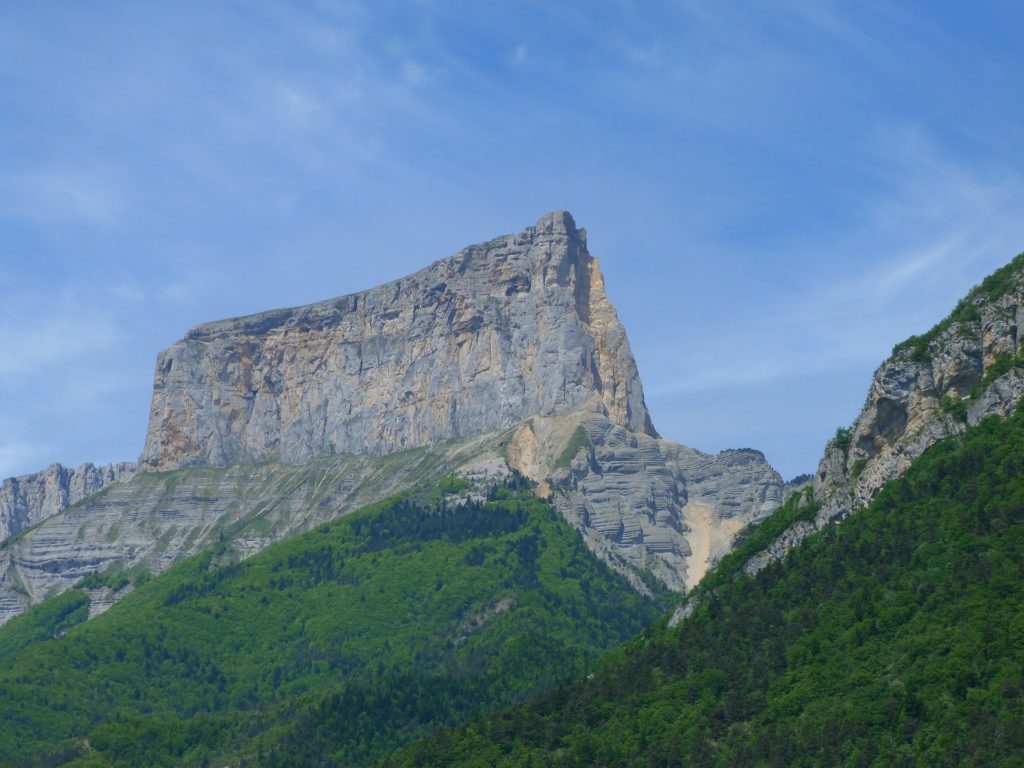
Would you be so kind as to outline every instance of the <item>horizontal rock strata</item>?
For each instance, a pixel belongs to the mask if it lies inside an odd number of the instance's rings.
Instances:
[[[782,504],[783,480],[758,451],[737,450],[708,455],[674,442],[627,430],[613,423],[596,408],[557,419],[535,419],[518,430],[510,445],[510,463],[517,469],[546,482],[562,515],[581,532],[591,549],[616,569],[633,578],[640,570],[650,573],[671,589],[682,591],[694,586],[712,564],[731,549],[735,536],[745,525],[764,518]],[[559,454],[578,445],[571,458]],[[586,440],[576,436],[576,428],[582,428]]]

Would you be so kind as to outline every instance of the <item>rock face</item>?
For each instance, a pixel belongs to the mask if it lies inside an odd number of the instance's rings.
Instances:
[[[612,422],[631,431],[655,435],[626,335],[607,299],[598,262],[587,252],[586,237],[567,212],[549,214],[525,231],[468,248],[413,275],[367,291],[316,304],[201,325],[158,357],[148,436],[140,464],[147,470],[164,470],[202,464],[220,466],[276,460],[295,465],[316,455],[336,453],[382,454],[508,428],[528,416],[566,413],[596,395]]]
[[[565,417],[532,419],[518,428],[508,446],[509,465],[541,483],[565,518],[579,531],[593,551],[614,568],[634,579],[644,570],[673,590],[684,591],[694,586],[713,563],[730,550],[737,533],[748,524],[764,518],[781,504],[783,489],[781,478],[758,451],[732,449],[713,456],[670,441],[625,429],[609,420],[596,405],[589,413],[585,407]]]
[[[749,562],[747,572],[754,572],[783,555],[811,532],[869,503],[885,483],[902,475],[929,446],[991,415],[1007,416],[1024,394],[1024,337],[1024,253],[973,290],[946,319],[922,337],[914,337],[897,346],[892,357],[875,371],[865,406],[843,439],[829,442],[813,481],[814,497],[823,503],[815,524],[798,523],[768,550]]]
[[[75,468],[68,468],[56,463],[41,472],[5,479],[0,487],[0,542],[5,539],[60,512],[66,508],[98,492],[111,483],[131,477],[136,471],[135,463],[121,462],[98,467],[88,462]]]

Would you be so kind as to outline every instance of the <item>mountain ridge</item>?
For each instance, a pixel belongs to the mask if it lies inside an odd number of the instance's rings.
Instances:
[[[1024,252],[974,286],[947,316],[923,334],[912,336],[894,346],[892,353],[875,371],[862,409],[849,428],[840,428],[826,446],[812,483],[815,497],[822,505],[814,520],[798,522],[746,565],[751,574],[780,558],[807,535],[866,506],[888,481],[899,478],[924,451],[947,436],[959,434],[991,415],[1009,416],[1024,392]]]
[[[134,462],[117,462],[99,466],[87,462],[73,468],[55,462],[42,471],[4,479],[0,485],[0,542],[48,518],[98,492],[111,483],[130,478],[138,468]]]

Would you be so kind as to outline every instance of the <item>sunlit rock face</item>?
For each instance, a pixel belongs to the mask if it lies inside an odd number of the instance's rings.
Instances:
[[[522,232],[470,247],[411,276],[370,290],[319,303],[200,325],[159,356],[141,470],[128,481],[105,486],[80,481],[84,501],[75,493],[35,493],[31,508],[46,511],[19,517],[38,524],[0,546],[0,623],[99,571],[157,573],[216,542],[225,561],[249,556],[273,543],[396,492],[454,473],[467,478],[478,492],[515,470],[530,478],[597,555],[647,593],[654,579],[679,592],[692,587],[715,560],[730,550],[741,528],[770,514],[781,502],[784,483],[759,452],[747,450],[705,454],[659,437],[652,424],[626,334],[606,296],[601,270],[569,213],[555,212]],[[127,592],[91,588],[92,614],[102,612]],[[107,479],[128,478],[136,468],[126,465]]]
[[[223,466],[274,460],[295,464],[319,454],[344,453],[382,454],[507,428],[528,416],[565,413],[596,395],[612,422],[632,431],[655,435],[627,337],[607,297],[597,261],[587,252],[586,237],[567,212],[545,215],[534,227],[468,248],[413,275],[370,290],[311,305],[200,325],[158,356],[149,429],[141,462],[143,469],[164,470],[199,464]]]

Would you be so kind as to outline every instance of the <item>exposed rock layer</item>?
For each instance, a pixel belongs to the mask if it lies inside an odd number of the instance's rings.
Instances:
[[[0,487],[0,541],[44,520],[104,488],[115,481],[131,477],[137,469],[135,463],[121,462],[98,467],[88,462],[75,468],[68,468],[56,463],[41,472],[5,479]]]
[[[606,295],[598,263],[587,251],[585,235],[566,212],[545,215],[535,227],[468,248],[413,275],[367,291],[316,304],[201,325],[158,357],[149,429],[141,462],[144,469],[163,470],[194,465],[226,466],[239,462],[280,461],[294,465],[319,454],[364,453],[378,455],[508,428],[528,416],[567,413],[596,394],[611,421],[632,431],[655,435],[626,335]]]
[[[217,542],[227,544],[227,559],[244,558],[278,541],[415,484],[454,471],[474,477],[490,470],[500,476],[505,467],[480,460],[486,454],[496,455],[495,440],[440,446],[436,451],[408,451],[385,457],[352,456],[324,457],[299,466],[265,465],[237,465],[230,468],[198,467],[163,473],[140,473],[49,518],[22,535],[0,545],[0,625],[36,603],[73,586],[78,580],[97,571],[142,569],[155,574]],[[100,612],[126,593],[94,589],[92,615]]]
[[[679,592],[694,586],[709,566],[731,549],[736,534],[748,523],[762,519],[781,505],[783,482],[758,451],[730,450],[712,456],[673,442],[626,430],[603,415],[596,406],[556,418],[535,418],[518,429],[509,446],[510,465],[527,475],[546,483],[564,517],[579,530],[593,551],[629,577],[644,570]],[[574,438],[576,428],[582,427],[586,440]],[[579,444],[571,458],[563,454]]]

